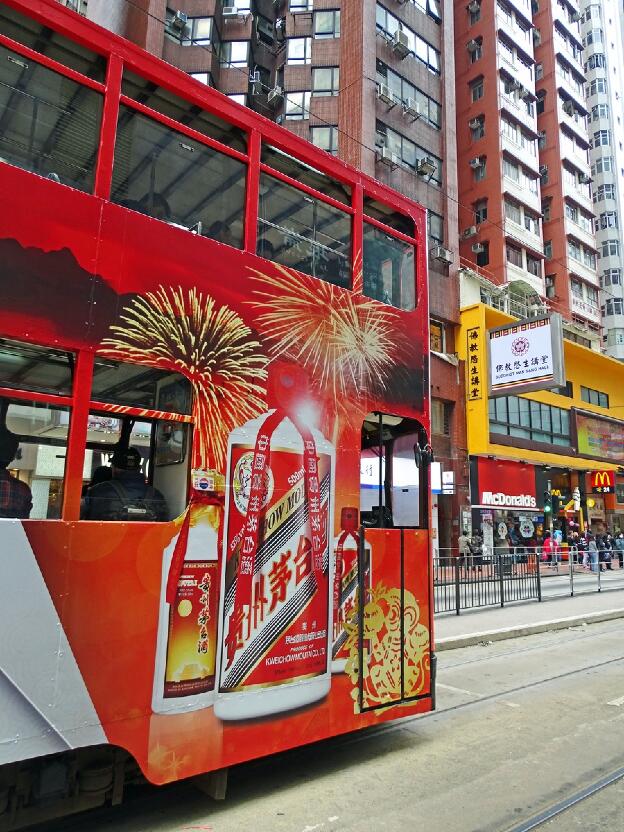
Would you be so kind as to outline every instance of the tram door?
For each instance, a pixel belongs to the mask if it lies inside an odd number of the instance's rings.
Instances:
[[[360,711],[373,710],[429,696],[431,691],[430,674],[431,617],[428,515],[428,454],[423,430],[417,421],[387,414],[371,413],[365,419],[362,432],[362,455],[360,493],[361,523],[358,559],[358,598],[364,601],[358,604],[358,674]]]

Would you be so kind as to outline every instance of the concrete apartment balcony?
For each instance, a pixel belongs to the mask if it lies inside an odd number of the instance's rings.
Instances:
[[[518,46],[519,49],[529,58],[533,59],[534,55],[532,35],[532,30],[528,29],[525,33],[514,21],[510,22],[497,8],[496,17],[496,26],[499,31],[505,34],[510,41]]]
[[[520,13],[522,17],[526,19],[526,21],[530,23],[532,20],[532,15],[531,4],[530,0],[508,0],[510,6]]]
[[[557,115],[559,123],[566,126],[573,134],[586,144],[588,143],[588,131],[585,118],[579,115],[569,115],[563,108],[563,103],[560,98],[557,103]]]
[[[587,230],[567,217],[565,219],[565,234],[573,237],[592,249],[596,249],[596,238],[593,232]]]
[[[578,86],[568,77],[566,77],[560,67],[557,61],[556,67],[555,78],[557,87],[566,93],[566,95],[573,99],[578,108],[587,114],[588,110],[586,106],[583,85],[579,84]]]
[[[541,214],[541,202],[539,192],[535,194],[530,191],[522,184],[511,179],[506,176],[502,176],[502,189],[504,193],[507,193],[515,199],[536,212],[537,214]]]
[[[582,61],[582,51],[575,52],[566,41],[557,34],[555,29],[555,33],[553,40],[555,53],[558,54],[564,58],[576,69],[579,74],[584,75],[584,71]]]
[[[515,93],[508,94],[504,93],[499,93],[499,109],[506,111],[521,124],[537,135],[537,120],[535,103],[533,105],[533,114],[528,112],[525,102]]]
[[[505,235],[521,245],[529,249],[531,253],[543,256],[544,253],[542,237],[533,233],[520,224],[505,217],[504,224],[504,229]]]
[[[599,283],[598,275],[596,269],[586,265],[586,264],[568,256],[567,261],[568,269],[570,273],[576,275],[580,278],[593,286],[598,287]]]
[[[525,293],[534,293],[538,295],[543,294],[544,290],[544,285],[542,277],[530,273],[523,267],[518,266],[506,261],[505,268],[506,283],[516,286],[522,286]],[[513,290],[518,294],[518,289]]]
[[[576,203],[590,213],[594,214],[594,207],[586,187],[585,190],[572,184],[564,177],[563,180],[563,195],[569,197]]]
[[[528,150],[517,143],[511,140],[504,132],[501,136],[501,149],[517,160],[522,162],[523,166],[527,168],[538,175],[540,165],[537,153],[534,155],[529,153]],[[535,147],[537,151],[537,141],[535,141]]]
[[[577,168],[583,173],[590,177],[591,171],[589,157],[587,152],[577,151],[576,149],[572,149],[567,142],[560,142],[560,151],[562,159],[567,159]],[[577,148],[575,144],[573,148]]]
[[[533,90],[534,88],[534,82],[532,70],[518,60],[510,60],[507,51],[498,46],[497,51],[497,64],[498,68],[503,68],[516,80],[524,87]]]
[[[600,308],[596,305],[584,299],[580,298],[573,294],[571,296],[571,306],[572,312],[581,316],[593,323],[600,324],[601,316]]]
[[[580,26],[579,22],[573,22],[570,18],[568,7],[563,7],[558,3],[553,0],[551,7],[553,17],[553,21],[558,21],[563,24],[563,27],[581,43]]]

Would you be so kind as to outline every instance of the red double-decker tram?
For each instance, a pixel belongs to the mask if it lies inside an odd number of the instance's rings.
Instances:
[[[49,0],[3,0],[0,4],[0,722],[0,831],[121,797],[125,778],[139,766],[146,779],[158,784],[226,768],[241,761],[431,709],[433,700],[432,599],[428,521],[429,493],[428,309],[425,209],[188,76]]]

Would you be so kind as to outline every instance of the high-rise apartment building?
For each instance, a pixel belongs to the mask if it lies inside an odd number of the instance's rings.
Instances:
[[[453,6],[451,0],[277,0],[86,0],[60,0],[94,20],[212,86],[425,205],[429,210],[429,261],[430,277],[432,426],[436,456],[444,470],[453,471],[457,494],[439,496],[439,547],[446,548],[457,535],[461,505],[467,505],[468,483],[465,432],[464,399],[453,334],[459,321],[457,238],[458,233],[455,122]]]
[[[624,39],[624,7],[621,0],[594,0],[582,8],[581,23],[584,66],[587,81],[586,92],[589,115],[591,147],[590,151],[592,184],[595,218],[603,323],[603,346],[607,353],[619,359],[624,359],[624,293],[622,281],[624,250]]]
[[[592,198],[586,99],[579,8],[573,0],[499,0],[491,5],[475,0],[455,3],[456,40],[458,173],[460,193],[460,251],[463,259],[477,265],[477,273],[466,270],[462,285],[463,303],[481,299],[522,318],[549,308],[563,315],[567,337],[599,349],[601,316],[598,295],[597,253]]]

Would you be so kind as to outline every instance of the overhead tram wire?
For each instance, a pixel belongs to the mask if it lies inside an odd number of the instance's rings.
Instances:
[[[425,179],[421,179],[422,184],[438,193],[442,193],[447,200],[453,203],[460,209],[473,213],[473,206],[466,205],[440,186]],[[345,130],[315,114],[315,118],[321,125],[335,128],[338,132],[368,151],[376,153],[378,148],[371,147]],[[123,1],[143,14],[166,27],[167,21],[148,11],[133,0],[125,0]],[[480,225],[486,224],[490,227],[495,228],[505,234],[505,226],[487,218]],[[236,66],[228,62],[223,62],[226,67],[240,71],[249,81],[249,69]],[[198,44],[196,45],[219,60],[218,55],[210,44]],[[362,75],[345,87],[339,88],[338,93],[347,89],[360,79],[377,83],[370,76]],[[618,295],[600,286],[599,291],[614,299],[622,299]],[[568,271],[567,263],[557,258],[549,258],[549,261],[557,264]],[[268,93],[272,88],[261,81],[255,82],[260,85]],[[299,105],[284,92],[284,100]],[[513,237],[518,243],[523,244],[522,239]]]

